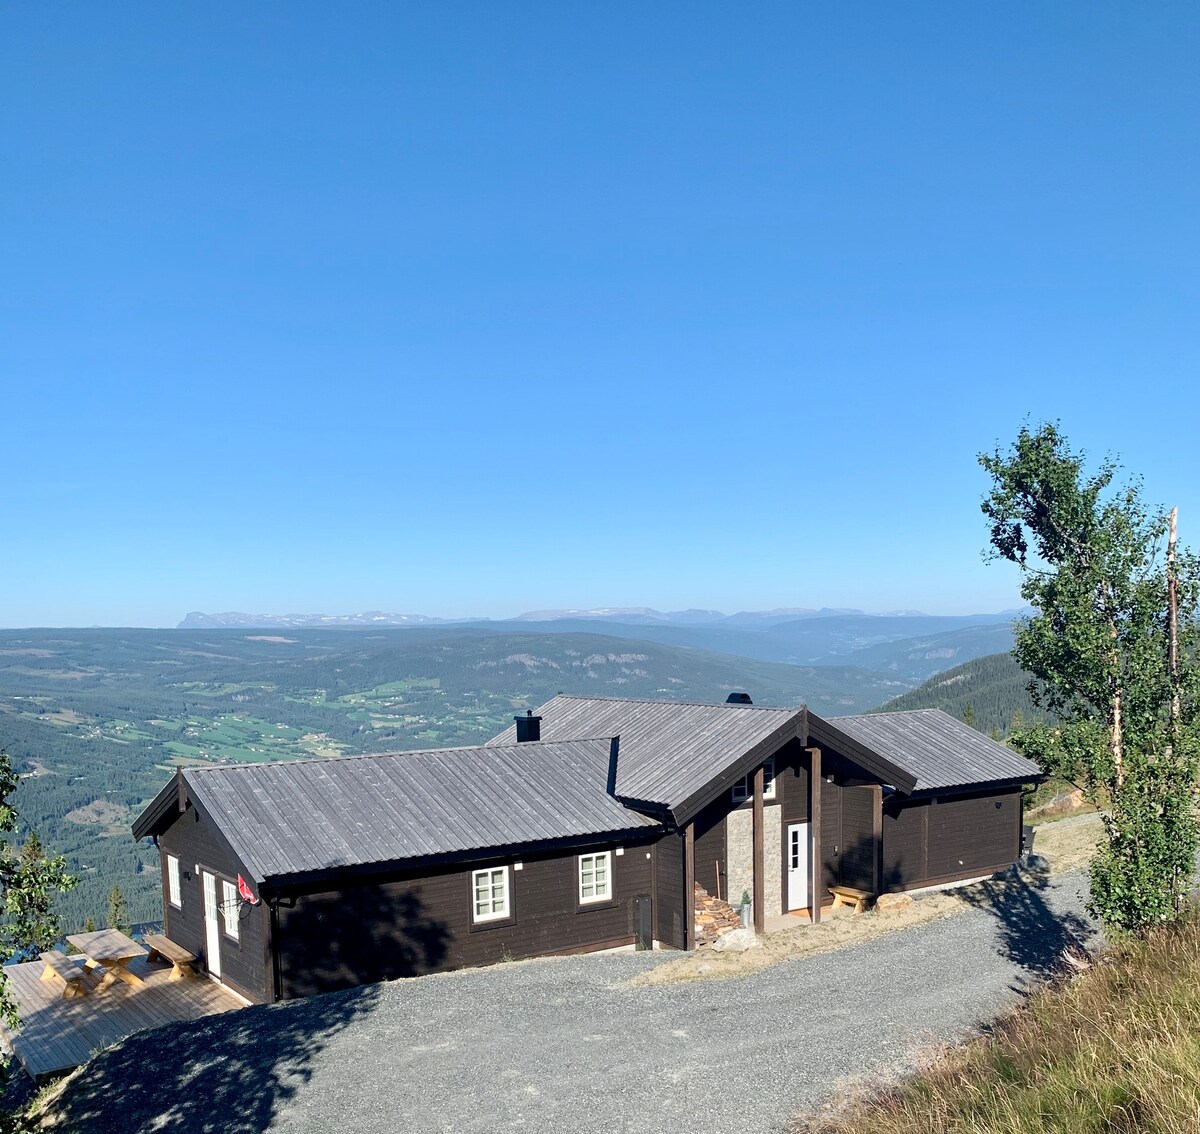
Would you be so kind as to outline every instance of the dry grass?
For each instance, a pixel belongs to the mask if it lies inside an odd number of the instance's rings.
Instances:
[[[874,911],[860,915],[841,913],[814,926],[804,925],[774,931],[763,936],[761,947],[737,953],[724,953],[707,950],[684,954],[630,979],[634,986],[736,977],[804,956],[826,953],[959,913],[992,899],[1006,887],[1024,883],[989,883],[990,894],[981,886],[931,893],[917,898],[911,906],[889,911]],[[1063,874],[1085,864],[1091,857],[1101,833],[1100,816],[1091,814],[1066,819],[1037,828],[1035,850],[1049,861],[1051,874]]]
[[[930,1067],[898,1085],[859,1099],[842,1112],[804,1119],[792,1128],[798,1134],[987,1134],[1098,1134],[1109,1131],[1145,1134],[1192,1134],[1200,1128],[1200,919],[1194,917],[1182,925],[1108,950],[1100,964],[1076,979],[1046,986],[1000,1022],[990,1035],[946,1051]]]

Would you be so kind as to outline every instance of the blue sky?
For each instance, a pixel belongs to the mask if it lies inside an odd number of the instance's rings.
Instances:
[[[1192,436],[1198,405],[1200,13],[1193,4],[332,5],[8,5],[0,15],[0,372],[4,411],[0,625],[173,624],[189,609],[510,615],[534,607],[604,605],[745,609],[799,605],[965,612],[1017,605],[1014,574],[985,563],[978,451],[1011,441],[1023,420],[1058,419],[1074,446],[1119,454],[1154,500],[1180,505],[1183,540],[1200,544],[1200,496]]]

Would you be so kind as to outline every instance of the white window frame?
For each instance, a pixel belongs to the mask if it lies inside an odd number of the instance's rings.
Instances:
[[[763,800],[774,800],[776,796],[776,782],[775,759],[772,755],[763,763],[764,779]],[[753,798],[753,779],[754,773],[750,772],[737,781],[732,788],[732,800],[736,803],[741,803]]]
[[[612,851],[604,851],[578,855],[578,895],[580,904],[584,905],[611,901],[613,894]],[[585,863],[590,863],[592,880],[591,887],[593,892],[591,896],[585,895]],[[603,860],[604,886],[602,892],[596,885],[596,863]]]
[[[478,924],[506,919],[511,916],[511,873],[508,865],[497,867],[490,867],[472,871],[471,878],[471,899],[472,922]],[[488,913],[480,913],[480,879],[486,879]],[[502,901],[498,906],[496,897],[497,877],[502,889]]]
[[[180,863],[177,856],[166,854],[168,898],[170,905],[176,908],[182,908],[180,877]]]
[[[239,940],[240,926],[240,914],[241,900],[236,885],[230,881],[221,879],[222,897],[221,910],[223,926],[225,934],[234,940]]]

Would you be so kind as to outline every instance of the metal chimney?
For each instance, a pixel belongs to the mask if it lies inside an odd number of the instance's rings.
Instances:
[[[726,704],[732,704],[753,705],[752,699],[747,692],[732,692],[727,697]]]
[[[542,717],[534,715],[531,709],[523,716],[515,716],[518,743],[540,741],[540,726]]]

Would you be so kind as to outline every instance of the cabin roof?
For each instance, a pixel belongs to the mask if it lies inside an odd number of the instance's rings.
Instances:
[[[609,737],[503,745],[185,769],[182,775],[190,798],[216,822],[237,856],[259,881],[341,868],[551,841],[633,832],[657,825],[655,821],[628,809],[606,792],[615,745]],[[169,816],[176,783],[168,785],[135,826],[135,834],[149,834]]]
[[[870,750],[911,777],[912,786],[902,789],[911,793],[1006,781],[1029,782],[1043,778],[1037,765],[939,709],[922,709],[827,718],[828,724]]]
[[[678,822],[687,817],[699,795],[716,779],[745,774],[744,757],[761,752],[763,758],[794,735],[805,710],[737,704],[558,695],[535,711],[542,717],[541,732],[543,740],[563,740],[585,735],[620,734],[620,747],[613,794],[634,804],[648,804],[671,811]],[[488,743],[495,745],[511,744],[516,736],[514,724]]]

